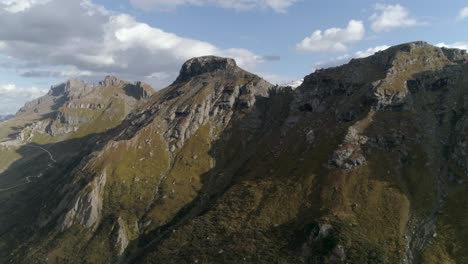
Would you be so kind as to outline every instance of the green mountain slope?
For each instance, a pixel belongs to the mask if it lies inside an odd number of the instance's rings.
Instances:
[[[20,171],[23,176],[44,165],[51,164],[33,184],[26,184],[22,191],[0,196],[0,250],[0,260],[15,263],[394,263],[465,263],[468,257],[466,236],[467,224],[463,198],[468,177],[468,159],[466,149],[468,138],[468,57],[461,50],[439,49],[421,41],[400,45],[339,67],[318,71],[306,77],[298,89],[273,86],[259,77],[238,68],[233,60],[215,57],[194,58],[183,65],[179,76],[173,84],[153,95],[131,111],[101,113],[81,123],[88,110],[69,113],[63,109],[59,111],[73,128],[62,129],[58,118],[52,118],[52,130],[61,132],[44,137],[35,133],[25,136],[38,144],[32,149],[25,145],[16,150],[17,160],[0,175],[0,180]],[[81,97],[74,105],[92,105]],[[45,155],[43,148],[55,154],[64,151],[58,157]],[[76,146],[73,156],[67,153],[69,146]],[[101,118],[121,117],[108,123]],[[104,108],[94,105],[97,114]],[[0,155],[8,155],[8,150],[1,150]],[[38,102],[41,107],[51,107]]]
[[[92,149],[99,141],[100,137],[120,124],[125,117],[134,109],[145,102],[153,92],[152,88],[146,85],[138,83],[134,84],[121,81],[114,77],[109,76],[97,85],[91,85],[80,81],[74,80],[52,87],[48,94],[25,105],[12,119],[0,124],[0,198],[1,204],[0,209],[3,217],[0,217],[2,238],[0,244],[0,258],[10,255],[12,248],[22,243],[22,239],[26,239],[37,221],[37,213],[42,208],[44,201],[54,196],[51,189],[63,181],[68,180],[64,176],[70,168]]]

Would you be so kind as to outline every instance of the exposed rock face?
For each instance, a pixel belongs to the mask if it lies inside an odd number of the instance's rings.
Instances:
[[[49,187],[48,195],[31,185],[22,199],[31,202],[38,200],[40,210],[32,212],[16,208],[11,199],[0,205],[0,214],[8,216],[0,232],[15,238],[20,244],[0,244],[0,252],[15,252],[0,258],[18,263],[28,263],[38,259],[57,258],[56,252],[64,252],[68,258],[58,257],[57,262],[127,263],[435,263],[466,263],[467,253],[448,250],[452,246],[464,247],[468,229],[463,221],[468,210],[460,197],[466,197],[468,176],[467,148],[468,144],[468,59],[463,51],[437,48],[422,41],[395,46],[367,58],[355,59],[343,66],[318,71],[306,77],[297,89],[273,86],[259,77],[238,68],[233,60],[209,56],[187,60],[174,84],[148,98],[144,84],[136,83],[131,90],[122,89],[130,99],[147,98],[114,129],[96,136],[92,147],[85,148],[71,161],[63,160],[48,170],[42,182]],[[66,110],[89,112],[107,110],[109,104],[84,100],[95,96],[85,85],[77,83],[81,94],[75,94],[54,119],[70,127],[92,122],[83,115],[69,115]],[[37,216],[38,221],[19,223],[16,229],[6,229],[13,221],[9,209],[20,215]],[[27,223],[41,227],[41,237],[17,237],[29,230]],[[114,77],[108,77],[98,86],[104,89],[117,85],[129,88]],[[37,123],[30,130],[53,129],[45,123]],[[55,96],[68,88],[65,84],[50,93]],[[65,149],[53,144],[49,148],[52,152]],[[39,105],[55,101],[46,96]]]
[[[306,137],[306,141],[310,144],[314,143],[315,138],[315,134],[313,130],[311,130],[307,132]]]
[[[257,99],[268,96],[268,92],[273,86],[264,80],[237,67],[235,61],[230,59],[209,56],[189,60],[183,66],[179,77],[158,99],[147,111],[133,117],[133,121],[130,127],[126,128],[128,132],[127,138],[131,136],[131,131],[136,127],[140,127],[152,120],[156,114],[162,121],[160,125],[165,127],[164,137],[168,144],[171,151],[181,148],[192,135],[202,126],[208,123],[216,124],[216,129],[220,131],[227,127],[236,111],[247,112],[251,111]]]
[[[123,84],[124,82],[116,77],[117,76],[106,76],[104,80],[100,82],[99,83],[100,86],[118,86]]]
[[[449,60],[454,61],[462,61],[467,59],[467,52],[466,50],[454,49],[446,48],[442,48],[442,51]]]
[[[148,85],[140,82],[137,82],[133,85],[126,84],[124,87],[124,91],[125,90],[127,96],[130,96],[136,99],[136,100],[149,99],[153,93],[153,89]]]
[[[235,71],[239,70],[237,67],[236,63],[233,59],[216,57],[214,56],[207,56],[203,57],[194,58],[186,62],[182,67],[179,76],[175,82],[182,82],[201,74],[218,71],[228,70],[229,71]]]
[[[66,105],[67,108],[84,109],[94,109],[92,110],[99,109],[103,109],[105,106],[103,104],[97,103],[79,103],[71,102]]]
[[[61,84],[52,87],[47,95],[27,103],[18,111],[17,118],[32,123],[32,125],[27,125],[21,133],[30,135],[29,136],[20,138],[26,143],[31,141],[35,135],[48,135],[54,137],[66,137],[71,133],[77,133],[85,125],[97,127],[95,133],[105,130],[117,125],[141,102],[147,100],[154,91],[151,87],[140,82],[134,84],[123,81],[114,76],[108,76],[97,85],[92,85],[79,80],[73,79]]]
[[[265,81],[259,79],[239,85],[235,84],[228,86],[221,85],[210,88],[210,94],[200,100],[189,102],[185,101],[182,105],[175,104],[164,113],[169,117],[168,129],[164,136],[168,141],[171,147],[174,146],[178,148],[182,147],[187,140],[203,125],[210,122],[220,125],[219,129],[223,129],[229,124],[235,110],[235,108],[242,109],[247,109],[252,107],[255,103],[257,96],[266,97],[269,89],[272,85]],[[176,89],[173,93],[181,93],[184,97],[194,95],[194,91],[186,90],[187,87],[180,87],[183,89]],[[195,87],[199,85],[203,86],[203,82],[197,85],[193,85],[190,89],[207,89],[202,87]]]
[[[337,244],[337,232],[335,228],[331,225],[326,223],[321,223],[319,224],[313,224],[304,230],[307,236],[307,240],[302,246],[301,262],[304,263],[314,262],[317,261],[327,263],[345,263],[346,257],[343,246]],[[325,256],[318,256],[317,248],[324,248],[327,247]]]
[[[96,178],[85,187],[69,205],[63,205],[68,210],[58,224],[61,231],[63,231],[69,228],[73,225],[81,225],[87,228],[96,228],[102,216],[103,196],[104,187],[106,183],[106,175],[104,172],[102,175]],[[125,243],[125,241],[120,241],[121,243]],[[120,239],[124,239],[122,236]]]
[[[122,256],[128,246],[130,242],[127,233],[126,225],[123,219],[119,217],[113,231],[113,240],[114,246],[117,251],[117,254],[119,257]]]

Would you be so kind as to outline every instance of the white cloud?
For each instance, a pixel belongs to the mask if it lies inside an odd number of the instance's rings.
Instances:
[[[183,62],[189,58],[206,55],[214,55],[232,57],[238,62],[239,66],[251,70],[264,59],[248,50],[239,48],[221,48],[207,42],[195,39],[186,38],[138,21],[133,17],[126,14],[112,12],[87,0],[51,0],[37,5],[33,5],[21,12],[13,13],[0,8],[0,55],[7,56],[15,61],[16,65],[24,66],[20,71],[27,77],[55,77],[60,78],[74,74],[81,76],[102,76],[108,74],[114,74],[126,79],[147,81],[159,88],[174,80]],[[158,78],[154,78],[154,73],[165,72]]]
[[[439,43],[435,45],[438,47],[453,48],[465,50],[468,50],[468,42],[457,42],[449,44],[443,43]]]
[[[415,26],[421,23],[414,18],[410,16],[409,11],[404,7],[398,4],[394,5],[377,4],[375,7],[376,12],[370,17],[371,25],[372,29],[376,32],[389,31],[396,28],[408,27]]]
[[[311,36],[305,38],[299,43],[295,46],[298,50],[312,52],[342,52],[348,49],[348,44],[361,40],[365,34],[365,29],[362,21],[350,20],[346,28],[329,28],[324,31],[318,30],[314,31]]]
[[[287,82],[285,82],[279,85],[282,86],[288,86],[295,89],[296,88],[300,86],[304,81],[304,79],[299,79],[301,80],[291,80]]]
[[[179,6],[187,5],[198,6],[206,6],[204,5],[218,6],[224,8],[239,10],[266,9],[267,8],[279,13],[285,13],[289,7],[299,0],[130,0],[130,3],[136,7],[145,10],[171,10]]]
[[[7,11],[12,13],[16,13],[24,11],[34,6],[34,5],[43,4],[48,2],[51,0],[0,0],[0,7],[4,7],[2,8]]]
[[[0,72],[17,74],[25,78],[34,78],[63,79],[76,77],[95,82],[108,74],[114,74],[123,79],[148,82],[158,89],[164,87],[175,79],[183,62],[193,57],[208,55],[214,55],[235,58],[239,66],[253,71],[256,65],[270,59],[269,57],[261,56],[243,48],[221,48],[207,42],[177,35],[138,21],[132,16],[107,10],[103,7],[94,4],[89,0],[0,0],[0,62]],[[24,88],[5,83],[0,89],[0,113],[13,113],[27,101],[42,95],[43,90],[36,88]]]
[[[45,94],[48,90],[41,89],[34,87],[24,88],[26,87],[18,87],[13,84],[0,84],[0,115],[10,114],[14,114],[19,108],[23,106],[24,102],[37,98]]]
[[[33,78],[55,78],[64,79],[77,78],[81,78],[94,75],[94,73],[90,71],[78,70],[74,67],[52,67],[50,68],[46,68],[34,70],[28,70],[24,71],[20,74],[22,77]]]
[[[370,56],[374,54],[379,51],[385,50],[391,47],[387,45],[382,45],[380,46],[373,47],[366,49],[368,50],[359,51],[355,52],[354,57],[355,58],[362,58]]]
[[[365,50],[357,51],[352,54],[345,54],[331,59],[327,61],[323,61],[315,63],[313,70],[332,67],[338,66],[347,63],[353,58],[364,58],[375,54],[376,52],[388,49],[391,46],[385,45],[379,45],[381,46],[372,47]]]
[[[468,18],[468,6],[463,8],[459,11],[458,19],[459,18],[461,20]]]

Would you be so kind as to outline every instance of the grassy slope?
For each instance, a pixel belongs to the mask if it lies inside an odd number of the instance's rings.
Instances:
[[[441,213],[437,227],[437,236],[435,240],[424,252],[422,259],[422,263],[432,264],[445,263],[449,264],[462,263],[468,263],[468,203],[466,203],[466,195],[468,192],[468,187],[466,185],[455,187],[451,190],[446,206]]]
[[[32,138],[32,143],[41,145],[50,150],[58,160],[73,160],[74,156],[78,154],[83,147],[79,142],[80,140],[84,143],[89,135],[102,133],[119,125],[129,110],[124,100],[124,92],[112,87],[108,87],[101,92],[110,107],[103,109],[71,109],[64,106],[59,110],[65,115],[81,117],[86,116],[90,121],[81,125],[76,132],[54,137],[47,134],[35,133]],[[38,263],[66,263],[80,259],[84,256],[89,259],[89,263],[101,263],[112,259],[111,244],[102,244],[103,238],[109,238],[112,227],[109,222],[103,221],[103,225],[93,237],[90,232],[76,226],[68,232],[61,234],[56,233],[48,237],[44,237],[34,246],[37,250],[29,251],[28,255]],[[17,148],[8,148],[2,147],[0,154],[0,168],[8,168],[12,164],[18,167],[15,171],[15,175],[9,174],[1,179],[2,185],[9,186],[13,184],[22,183],[25,176],[36,175],[39,171],[44,171],[43,167],[50,163],[46,154],[40,149],[21,147],[21,150]],[[13,131],[13,127],[21,127],[30,122],[14,119],[8,122],[2,123],[0,127],[0,136],[6,136]],[[2,192],[0,198],[8,198],[10,193]],[[19,192],[27,185],[14,189],[10,192]],[[153,169],[146,167],[141,169],[150,171]],[[124,156],[129,153],[121,151]],[[109,252],[107,255],[102,252]],[[115,96],[116,92],[120,96]],[[145,197],[151,199],[153,197]]]
[[[298,250],[291,247],[289,239],[297,227],[321,219],[333,223],[339,230],[339,239],[348,249],[348,263],[397,263],[403,258],[406,244],[404,238],[410,214],[416,219],[426,217],[432,209],[436,198],[435,175],[427,165],[428,159],[427,148],[415,143],[405,142],[409,154],[405,155],[387,150],[367,149],[368,164],[355,171],[349,172],[324,170],[323,165],[331,155],[333,149],[343,137],[343,132],[328,130],[326,135],[319,135],[317,139],[318,144],[311,153],[311,159],[307,159],[304,143],[300,140],[305,135],[293,133],[287,137],[287,148],[280,150],[280,156],[274,159],[265,155],[278,145],[280,138],[267,134],[262,141],[271,143],[260,146],[256,155],[239,170],[242,181],[230,188],[208,213],[197,218],[173,234],[145,259],[148,263],[165,262],[189,263],[197,259],[202,263],[221,262],[229,263],[239,261],[239,256],[244,256],[247,262],[266,263],[297,262]],[[419,133],[424,133],[424,128],[417,127],[416,116],[406,112],[379,114],[366,135],[391,135],[392,128],[411,138]],[[390,78],[385,84],[386,89],[399,89],[407,78],[411,78],[413,73],[443,66],[446,60],[427,67],[420,58],[404,73]],[[435,50],[417,50],[412,54],[422,58],[434,56]],[[401,53],[395,65],[402,68],[410,57]],[[314,127],[319,131],[324,127],[337,127],[331,123]],[[297,164],[302,160],[308,163]],[[317,198],[318,189],[321,196]]]
[[[267,122],[271,121],[270,129],[258,131],[251,141],[245,142],[246,134],[234,127],[227,133],[234,135],[222,148],[224,153],[217,162],[223,168],[234,167],[232,187],[229,179],[225,179],[226,190],[220,190],[222,196],[216,196],[209,210],[168,234],[166,239],[147,252],[144,263],[237,263],[241,260],[247,263],[298,263],[304,251],[303,245],[307,239],[307,227],[318,222],[331,222],[336,229],[338,242],[346,247],[348,263],[397,263],[402,259],[405,249],[404,237],[409,217],[423,218],[429,214],[436,200],[435,174],[428,165],[429,157],[428,150],[424,144],[415,142],[416,135],[425,133],[424,128],[418,126],[418,116],[408,112],[386,112],[378,114],[366,132],[367,136],[390,136],[396,130],[407,136],[405,143],[406,156],[395,149],[386,149],[364,146],[368,164],[353,171],[330,170],[325,165],[344,136],[347,126],[335,123],[333,114],[303,114],[298,125],[290,130],[286,137],[281,135],[279,125],[273,121],[277,118],[282,121],[285,109],[272,107],[266,116]],[[130,239],[136,239],[137,221],[143,217],[147,230],[153,230],[167,223],[185,206],[195,199],[211,171],[210,161],[213,149],[208,126],[201,128],[173,158],[173,167],[168,171],[170,157],[166,155],[167,147],[160,138],[161,130],[146,128],[134,139],[116,143],[99,158],[94,167],[109,174],[105,197],[105,220],[92,238],[82,230],[71,229],[56,241],[48,260],[71,258],[75,262],[83,255],[91,262],[110,262],[112,246],[109,242],[114,218],[119,214],[125,218]],[[459,188],[452,193],[439,225],[438,239],[424,254],[424,263],[464,263],[466,259],[465,245],[466,207],[461,201],[467,189]],[[424,65],[415,64],[411,71],[391,79],[384,85],[398,91],[413,72],[425,70]],[[316,141],[312,144],[305,142],[305,135],[311,128],[316,132]],[[309,249],[318,255],[331,253],[321,246]],[[328,263],[319,257],[308,259],[312,263]],[[403,55],[397,63],[404,64],[409,57]],[[249,153],[242,146],[247,145],[255,153]],[[168,175],[163,182],[159,182],[161,175]],[[85,238],[76,242],[77,233]],[[154,186],[159,186],[160,193],[155,193]]]
[[[466,203],[466,199],[468,192],[468,187],[466,182],[459,185],[451,186],[449,190],[449,194],[446,205],[440,213],[437,225],[437,236],[433,242],[424,252],[422,258],[422,262],[430,264],[443,263],[451,264],[460,263],[468,263],[468,203]],[[448,165],[450,171],[457,181],[466,179],[467,175],[465,169],[458,166],[454,161],[450,159]],[[463,94],[463,89],[466,89],[468,82],[468,66],[464,66],[464,78],[461,84],[461,93],[458,97],[457,104],[462,106],[466,101],[466,95]],[[468,139],[468,129],[465,124],[464,130],[460,131],[466,142]],[[466,119],[467,109],[465,109],[459,114],[461,122]]]

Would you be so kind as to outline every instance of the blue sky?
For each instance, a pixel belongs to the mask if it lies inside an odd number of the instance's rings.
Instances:
[[[183,61],[191,57],[211,54],[236,58],[241,66],[275,83],[281,83],[299,79],[319,68],[345,63],[353,57],[363,57],[392,45],[415,40],[424,40],[434,44],[463,48],[468,47],[468,4],[464,1],[451,1],[443,4],[443,9],[440,1],[361,1],[265,0],[21,0],[0,0],[0,114],[15,112],[24,102],[42,94],[52,85],[70,78],[81,78],[92,82],[102,79],[105,74],[114,74],[124,79],[145,81],[157,88],[162,88],[174,80]]]

